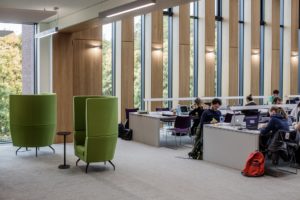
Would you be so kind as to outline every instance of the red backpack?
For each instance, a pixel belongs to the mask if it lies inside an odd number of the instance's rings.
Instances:
[[[253,152],[248,156],[245,167],[244,168],[241,173],[245,176],[250,177],[256,177],[263,176],[264,174],[264,163],[265,161],[264,156],[261,152],[257,151]]]

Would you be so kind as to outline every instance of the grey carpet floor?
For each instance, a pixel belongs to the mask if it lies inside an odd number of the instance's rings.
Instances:
[[[79,168],[75,166],[76,157],[74,156],[72,143],[67,145],[67,161],[72,167],[66,170],[61,170],[56,167],[63,161],[63,145],[54,145],[57,154],[52,154],[49,148],[41,148],[36,159],[34,149],[27,152],[20,152],[18,156],[14,156],[16,148],[9,145],[0,145],[0,200],[93,200],[97,199],[104,200],[193,200],[272,200],[300,200],[300,175],[288,175],[276,178],[268,176],[257,178],[247,178],[242,176],[239,171],[215,165],[208,162],[185,159],[187,152],[191,149],[185,148],[175,150],[164,148],[156,148],[133,142],[119,140],[114,161],[116,165],[116,172],[111,166],[100,163],[91,164],[88,174],[84,173],[85,164],[80,161]]]

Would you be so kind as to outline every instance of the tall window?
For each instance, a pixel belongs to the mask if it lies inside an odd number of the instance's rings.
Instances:
[[[105,95],[113,95],[113,90],[112,92],[113,87],[112,78],[112,24],[104,24],[102,28],[102,94]]]
[[[198,5],[199,7],[198,0],[194,2],[190,3],[190,96],[198,96],[198,47],[199,39],[198,41],[199,23],[199,16]]]
[[[173,12],[172,8],[168,8],[170,9],[164,9],[163,14],[164,14],[163,19],[163,98],[170,98],[173,96],[172,91],[172,79],[173,81],[172,74],[172,65],[173,57],[172,59],[173,53],[173,16]],[[164,106],[169,108],[172,107],[172,102],[164,102]]]
[[[141,108],[141,95],[142,79],[141,66],[142,68],[141,62],[142,56],[141,51],[142,53],[142,42],[141,44],[142,38],[142,18],[141,16],[138,16],[134,17],[134,107],[137,108]]]
[[[221,96],[222,94],[222,51],[222,1],[220,0],[215,0],[215,16],[216,24],[215,22],[216,27],[216,31],[215,32],[216,36],[215,38],[216,56],[216,65],[215,72],[216,70],[215,82],[216,96]]]
[[[34,42],[35,26],[31,25],[8,24],[4,24],[0,23],[0,143],[10,141],[9,120],[9,94],[30,94],[34,93],[34,68],[35,64],[34,49]]]

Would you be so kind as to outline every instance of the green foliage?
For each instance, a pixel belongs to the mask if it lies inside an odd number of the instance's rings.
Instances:
[[[107,40],[103,40],[102,43],[102,83],[102,91],[103,95],[112,95],[112,45],[111,41]]]
[[[134,20],[135,24],[134,22],[134,107],[136,108],[140,108],[141,106],[141,18],[140,16],[136,16]]]
[[[9,94],[21,94],[22,90],[22,53],[21,55],[22,47],[21,37],[14,34],[10,35],[5,37],[0,38],[0,133],[3,134],[9,132]]]

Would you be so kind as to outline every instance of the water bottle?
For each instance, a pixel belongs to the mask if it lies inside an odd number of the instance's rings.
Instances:
[[[220,117],[220,123],[224,123],[224,116],[222,114]]]

